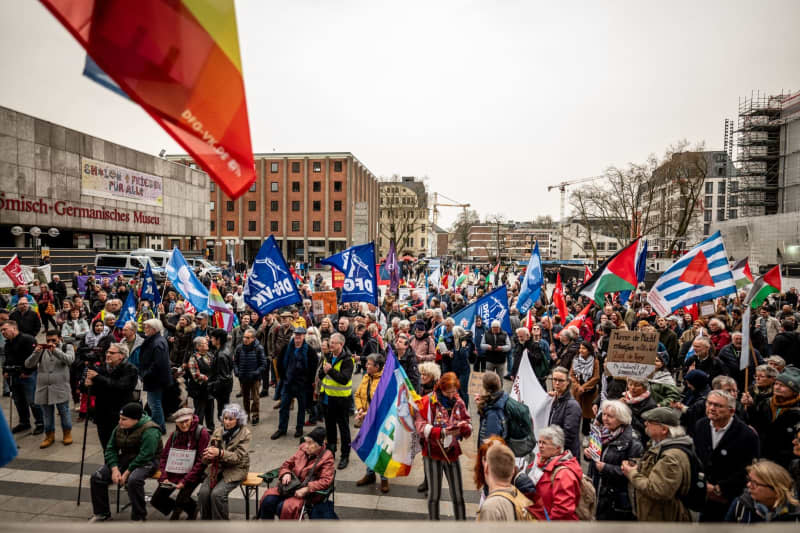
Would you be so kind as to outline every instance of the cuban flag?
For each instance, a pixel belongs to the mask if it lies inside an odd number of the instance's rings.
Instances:
[[[736,292],[736,285],[728,263],[728,259],[721,233],[717,231],[677,261],[658,279],[649,292],[647,300],[658,314],[663,317],[668,315],[678,309],[696,302],[710,300]]]
[[[171,283],[176,289],[193,307],[198,312],[208,311],[208,290],[197,278],[181,253],[177,248],[173,248],[172,253],[166,267],[166,273],[167,277]]]
[[[158,306],[161,301],[161,297],[149,262],[148,262],[144,271],[143,282],[141,290],[140,299],[145,300],[152,301],[154,307]]]

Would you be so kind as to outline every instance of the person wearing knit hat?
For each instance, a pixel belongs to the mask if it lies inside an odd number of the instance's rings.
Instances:
[[[108,491],[108,486],[113,483],[125,486],[131,503],[131,520],[142,521],[147,517],[144,489],[145,480],[151,477],[158,468],[162,447],[160,426],[145,414],[141,404],[133,401],[122,407],[119,414],[119,423],[112,432],[105,450],[105,463],[91,477],[91,493],[93,512],[90,522],[101,522],[111,519]]]
[[[771,398],[763,400],[755,405],[755,412],[749,420],[759,434],[761,445],[761,456],[775,462],[788,469],[791,462],[794,458],[792,451],[793,447],[792,441],[795,434],[794,428],[800,423],[800,368],[789,365],[777,377],[773,387],[773,394]]]

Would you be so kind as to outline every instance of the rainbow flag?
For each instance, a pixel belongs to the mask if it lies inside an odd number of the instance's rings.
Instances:
[[[40,0],[43,4],[86,50],[91,59],[134,101],[139,105],[192,156],[230,198],[235,199],[248,190],[256,176],[250,134],[233,0]]]
[[[208,309],[214,313],[214,319],[217,326],[223,328],[228,332],[232,331],[234,326],[235,316],[232,309],[224,300],[215,283],[212,281],[208,296]]]
[[[415,454],[415,439],[414,416],[416,404],[420,399],[404,370],[397,362],[395,355],[389,347],[383,372],[361,428],[352,445],[358,455],[367,466],[378,474],[390,478],[409,475]]]

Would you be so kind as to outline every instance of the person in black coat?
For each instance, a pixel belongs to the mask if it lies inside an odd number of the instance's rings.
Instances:
[[[759,454],[759,440],[757,434],[735,415],[735,398],[726,392],[713,389],[706,398],[706,416],[697,421],[694,430],[695,451],[702,465],[708,487],[707,492],[708,498],[700,517],[701,522],[723,522],[730,504],[744,490],[747,479],[746,469]],[[711,432],[717,435],[724,432],[716,441]]]
[[[16,322],[20,332],[31,336],[35,338],[41,328],[41,320],[39,314],[33,311],[30,307],[30,301],[25,297],[21,297],[16,306],[16,310],[10,314],[9,319]]]
[[[649,438],[645,431],[644,421],[642,415],[646,412],[659,406],[650,394],[650,389],[649,382],[645,379],[627,378],[626,390],[622,397],[622,401],[630,408],[632,415],[632,419],[631,424],[641,441],[645,446],[649,442]]]
[[[582,409],[570,392],[570,381],[569,372],[565,367],[555,367],[552,373],[553,392],[548,392],[554,399],[547,425],[558,425],[564,432],[565,440],[563,449],[571,451],[574,457],[580,457],[580,427],[582,420]]]
[[[306,329],[299,327],[294,329],[293,340],[286,348],[285,352],[278,362],[280,376],[283,376],[284,382],[281,395],[278,430],[271,436],[273,440],[287,433],[291,404],[295,398],[297,402],[297,416],[295,438],[302,437],[305,420],[305,414],[308,391],[313,385],[319,362],[319,356],[316,350],[305,341]]]
[[[250,418],[250,423],[254,425],[258,424],[260,413],[260,388],[262,375],[267,365],[266,355],[263,348],[256,338],[256,330],[251,327],[245,330],[242,339],[242,344],[236,348],[233,360],[234,364],[234,372],[240,383],[244,409]],[[285,377],[283,371],[279,369],[280,375]]]
[[[87,370],[85,383],[90,395],[95,397],[94,419],[102,449],[105,449],[114,428],[119,423],[119,412],[125,404],[141,400],[135,397],[135,391],[138,380],[139,373],[136,367],[126,360],[129,356],[127,344],[123,343],[111,344],[105,354],[105,364],[98,363]]]
[[[721,360],[712,353],[712,345],[710,340],[706,337],[702,337],[694,340],[692,345],[695,350],[695,354],[688,358],[684,364],[684,372],[687,373],[692,370],[699,370],[704,372],[708,375],[710,380],[719,375],[727,375],[727,369]]]
[[[147,403],[150,408],[153,421],[161,427],[162,434],[166,434],[165,416],[163,402],[165,390],[173,384],[173,380],[170,366],[169,351],[168,343],[162,334],[163,326],[159,319],[150,319],[143,323],[145,338],[140,348],[140,371],[144,389],[147,393]]]
[[[418,365],[417,357],[413,349],[410,347],[408,335],[404,333],[400,333],[395,339],[395,349],[398,357],[398,361],[405,371],[411,383],[414,387],[418,394],[422,395],[420,384],[421,378]]]
[[[705,403],[707,395],[711,391],[710,386],[710,378],[703,370],[692,370],[685,375],[685,388],[681,402],[674,402],[670,406],[681,411],[680,423],[686,430],[688,435],[693,437],[694,432],[697,421],[705,415]]]
[[[597,507],[595,516],[597,520],[628,521],[635,520],[628,492],[628,481],[621,470],[622,461],[642,456],[643,448],[642,443],[631,425],[632,419],[631,409],[623,402],[616,399],[602,402],[599,416],[604,426],[601,455],[598,461],[592,460],[588,449],[584,450],[584,456],[589,463],[589,471],[597,496]]]
[[[37,379],[37,371],[25,368],[24,364],[27,358],[33,353],[36,343],[35,338],[20,331],[17,324],[12,320],[6,320],[0,327],[0,331],[5,339],[4,351],[5,355],[3,367],[4,378],[9,379],[13,400],[19,416],[19,422],[12,430],[13,434],[30,429],[30,417],[32,411],[35,422],[35,434],[41,434],[44,430],[43,410],[34,403]]]
[[[224,329],[217,328],[212,330],[210,334],[211,346],[214,353],[214,358],[212,375],[209,381],[209,391],[216,401],[217,405],[217,417],[221,419],[224,408],[230,401],[230,396],[233,386],[233,363],[230,349],[227,346],[228,335]]]

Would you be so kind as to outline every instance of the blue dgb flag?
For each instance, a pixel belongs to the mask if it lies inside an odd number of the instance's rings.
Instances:
[[[378,290],[376,280],[376,263],[374,242],[355,246],[320,261],[321,263],[335,267],[344,273],[345,277],[341,298],[341,303],[352,302],[366,302],[378,306]]]
[[[265,315],[275,309],[301,302],[302,300],[283,256],[275,241],[274,236],[270,235],[268,239],[264,241],[256,257],[252,268],[245,285],[243,292],[245,302],[261,316]]]
[[[153,307],[158,306],[161,301],[161,296],[158,290],[158,287],[153,275],[149,261],[146,266],[143,278],[140,299],[143,300],[148,300],[153,302]]]

